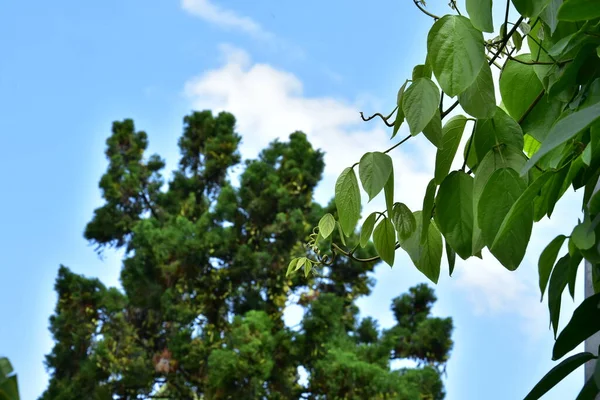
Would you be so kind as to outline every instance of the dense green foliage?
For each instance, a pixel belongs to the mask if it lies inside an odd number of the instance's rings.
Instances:
[[[0,400],[18,400],[20,399],[19,395],[17,378],[16,374],[14,374],[12,365],[8,359],[4,357],[0,357]]]
[[[514,270],[522,263],[535,221],[552,215],[555,205],[569,188],[583,189],[582,218],[551,243],[539,260],[540,287],[542,295],[547,287],[550,319],[556,337],[560,315],[561,295],[567,287],[573,297],[577,271],[584,258],[591,263],[595,292],[600,293],[600,193],[595,193],[600,171],[600,0],[510,0],[505,3],[504,21],[494,21],[491,0],[465,0],[468,17],[450,0],[451,14],[438,16],[428,10],[425,0],[413,0],[414,4],[435,22],[428,33],[425,63],[417,66],[398,92],[396,108],[387,118],[378,113],[364,120],[380,117],[392,129],[392,140],[405,120],[411,134],[385,151],[365,154],[358,163],[341,173],[335,188],[339,223],[344,233],[352,232],[359,218],[361,196],[355,173],[355,165],[364,190],[371,200],[383,188],[394,188],[394,173],[389,154],[398,146],[420,133],[436,148],[435,174],[424,196],[422,210],[409,215],[406,206],[394,199],[392,190],[385,190],[386,210],[374,214],[363,223],[360,243],[365,244],[372,235],[378,256],[388,264],[393,265],[395,249],[401,248],[409,254],[416,267],[433,282],[437,284],[444,246],[452,274],[456,258],[482,257],[484,247],[507,269]],[[556,341],[552,359],[558,360],[600,329],[600,313],[598,293],[580,306]],[[308,263],[318,271],[329,264],[331,251],[359,261],[349,246],[334,242],[327,246],[328,234],[320,230],[318,240],[309,241],[317,255]],[[567,374],[550,372],[527,398],[539,398]],[[593,398],[600,390],[600,366],[598,362],[596,382],[592,377],[578,398]],[[462,152],[462,168],[450,171],[464,133],[470,135]],[[567,362],[560,368],[577,368],[582,362]],[[586,352],[576,360],[595,359],[595,355]],[[495,82],[491,68],[500,70],[499,80]],[[560,259],[556,261],[564,242],[569,243]],[[441,124],[456,108],[457,115]],[[498,105],[496,87],[502,96]]]
[[[436,299],[430,287],[419,285],[394,300],[391,309],[397,322],[391,329],[381,329],[372,318],[359,318],[356,299],[369,294],[374,282],[369,276],[378,261],[362,263],[342,258],[330,259],[330,265],[318,275],[285,277],[289,259],[304,252],[303,244],[322,214],[331,213],[321,221],[321,231],[340,240],[334,221],[338,216],[333,203],[323,208],[311,200],[324,168],[323,153],[314,149],[301,131],[291,134],[287,142],[273,141],[255,160],[247,161],[236,186],[230,182],[230,170],[241,162],[233,115],[206,111],[184,117],[184,133],[179,141],[181,160],[167,185],[161,175],[165,163],[156,155],[146,157],[147,134],[136,130],[132,121],[115,122],[105,151],[110,164],[99,182],[105,202],[95,213],[85,230],[85,237],[101,249],[112,246],[126,250],[121,273],[122,290],[106,287],[96,279],[85,278],[61,266],[55,285],[58,301],[49,325],[56,343],[46,362],[52,378],[41,400],[120,399],[160,398],[169,399],[375,399],[438,400],[444,397],[441,375],[451,349],[452,319],[431,317],[430,311]],[[285,307],[297,302],[305,311],[299,327],[286,327],[283,317]],[[418,362],[418,368],[392,370],[391,361],[409,358]],[[355,250],[358,257],[372,257],[376,253],[371,243]],[[307,383],[299,382],[299,366],[308,371]],[[306,257],[291,266],[311,270]],[[344,232],[351,233],[356,221],[344,222]],[[350,234],[345,243],[358,244],[359,236]]]

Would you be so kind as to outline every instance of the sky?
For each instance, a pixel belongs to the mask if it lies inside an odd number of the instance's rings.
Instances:
[[[426,35],[432,21],[415,8],[411,1],[374,0],[368,4],[354,0],[304,1],[183,0],[23,1],[7,0],[0,2],[0,173],[4,189],[0,201],[0,355],[9,356],[18,374],[23,400],[37,399],[49,381],[42,361],[53,345],[47,323],[55,305],[54,282],[60,263],[76,272],[100,278],[105,284],[118,286],[121,252],[106,252],[101,260],[83,237],[83,228],[102,201],[97,184],[107,165],[103,151],[113,121],[133,117],[137,128],[149,133],[150,153],[158,152],[168,160],[167,170],[173,170],[178,160],[177,140],[181,133],[183,116],[197,109],[228,110],[237,117],[244,158],[253,158],[271,139],[284,138],[297,129],[306,132],[313,145],[326,151],[326,172],[315,197],[320,203],[330,200],[337,175],[365,152],[389,148],[391,131],[377,122],[360,122],[359,111],[387,113],[393,108],[398,88],[410,74],[414,65],[424,62]],[[522,398],[551,367],[552,334],[548,327],[547,304],[540,303],[537,282],[537,259],[544,246],[559,233],[568,233],[579,217],[581,193],[568,192],[549,219],[536,224],[525,260],[516,272],[508,272],[486,252],[482,260],[459,261],[451,279],[445,264],[436,291],[439,300],[433,313],[454,318],[454,348],[444,377],[448,400],[508,400]],[[396,197],[414,210],[419,210],[426,185],[433,175],[435,149],[421,135],[394,151]],[[413,267],[407,255],[399,251],[393,269],[381,264],[374,273],[377,283],[372,296],[360,300],[361,315],[377,317],[383,327],[393,325],[390,300],[426,278]],[[550,392],[544,399],[572,399],[583,384],[583,368]],[[583,296],[581,267],[574,302],[564,294],[561,327]],[[433,0],[426,2],[437,15],[450,12],[446,0]],[[291,305],[285,316],[292,325],[301,315]],[[364,210],[381,208],[381,203],[374,199]],[[399,139],[408,133],[403,126]]]

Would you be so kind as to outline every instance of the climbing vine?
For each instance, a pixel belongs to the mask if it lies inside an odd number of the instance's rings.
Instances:
[[[302,269],[307,276],[330,264],[335,257],[343,256],[358,260],[354,250],[372,240],[379,258],[392,267],[397,248],[406,251],[417,269],[436,284],[444,251],[452,274],[456,258],[480,257],[484,247],[506,268],[513,271],[522,263],[530,239],[533,224],[546,216],[551,217],[556,204],[568,189],[583,190],[582,219],[548,244],[539,259],[539,284],[541,296],[547,293],[550,318],[556,340],[552,355],[553,360],[558,360],[600,329],[600,195],[595,190],[600,174],[600,1],[594,0],[507,0],[503,21],[493,21],[492,0],[466,0],[466,10],[460,10],[454,1],[450,1],[451,14],[437,15],[428,9],[424,0],[413,0],[416,7],[434,21],[427,38],[427,54],[425,62],[414,67],[412,75],[399,89],[395,107],[388,117],[378,113],[370,117],[360,116],[366,121],[381,119],[391,130],[391,141],[395,140],[400,127],[406,122],[411,133],[386,150],[368,153],[341,173],[335,185],[337,215],[325,214],[307,242],[308,252],[305,257],[293,259],[289,264],[288,275]],[[410,140],[428,140],[437,150],[434,175],[426,188],[421,211],[412,211],[394,196],[393,150]],[[562,332],[557,333],[562,293],[566,288],[573,297],[577,271],[584,259],[592,264],[595,293],[579,306]],[[566,358],[547,374],[527,395],[526,399],[538,399],[574,370],[597,356],[586,352]],[[361,187],[370,200],[384,193],[386,208],[367,216],[360,230],[357,248],[347,248],[344,238],[355,233],[361,210]],[[600,390],[600,362],[595,377],[590,378],[577,398],[593,398]],[[463,159],[461,169],[450,171],[456,156]],[[500,70],[499,79],[494,79],[493,68]],[[341,244],[331,240],[336,230]],[[459,153],[460,141],[467,143]],[[502,98],[496,98],[496,87]]]

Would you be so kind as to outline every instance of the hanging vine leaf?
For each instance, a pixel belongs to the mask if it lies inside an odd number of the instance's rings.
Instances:
[[[364,248],[369,241],[373,231],[375,224],[377,215],[378,214],[374,212],[369,215],[365,220],[362,227],[360,235],[359,242],[360,246]]]
[[[446,15],[435,22],[429,32],[427,41],[428,59],[431,63],[434,74],[442,89],[449,96],[453,97],[465,91],[474,81],[486,61],[483,44],[484,42],[482,33],[473,26],[467,17],[453,15]]]
[[[499,85],[503,103],[507,110],[510,116],[517,120],[521,118],[535,101],[543,90],[543,86],[534,70],[534,65],[523,64],[532,62],[531,55],[528,53],[516,56],[514,60],[509,60],[504,67],[500,76]]]
[[[370,152],[365,154],[364,154],[359,163],[359,174],[363,188],[369,197],[369,201],[379,194],[388,180],[393,169],[393,163],[390,156],[381,152]]]
[[[548,171],[542,175],[531,184],[519,198],[511,208],[502,224],[489,251],[501,262],[503,266],[512,271],[518,267],[523,258],[530,238],[533,221],[533,200],[541,188],[553,175],[553,171]]]
[[[567,285],[570,260],[571,256],[568,254],[559,259],[554,268],[551,275],[548,287],[548,306],[550,315],[551,325],[553,328],[555,339],[557,334],[560,312],[562,294]]]
[[[562,21],[578,21],[591,20],[600,17],[600,9],[596,1],[592,0],[566,0],[558,10],[558,19]]]
[[[427,233],[422,235],[422,231],[423,227],[422,223],[423,219],[421,211],[416,211],[414,217],[417,225],[413,234],[407,239],[401,242],[401,246],[409,255],[415,266],[429,279],[433,282],[437,283],[440,273],[442,250],[442,236],[436,226],[432,223],[428,225]],[[424,242],[420,239],[423,235],[425,238]]]
[[[382,221],[378,224],[373,233],[373,240],[375,248],[382,260],[392,267],[394,262],[396,237],[394,228],[388,217],[384,217]]]
[[[424,136],[435,146],[438,148],[442,147],[442,138],[443,134],[442,129],[442,124],[439,109],[437,109],[434,115],[423,131]]]
[[[391,139],[393,139],[396,135],[405,118],[404,112],[402,108],[402,101],[406,87],[408,83],[408,80],[406,80],[399,90],[397,96],[397,111],[392,134]]]
[[[416,135],[421,132],[428,124],[434,116],[439,105],[440,97],[440,93],[438,88],[432,80],[427,78],[419,78],[412,83],[404,93],[402,100],[402,108],[404,113],[412,135]]]
[[[462,171],[454,171],[441,183],[436,200],[436,209],[435,218],[441,232],[447,241],[454,250],[461,258],[466,259],[472,255],[473,219],[473,178]]]
[[[335,201],[338,213],[339,223],[345,235],[350,237],[360,217],[361,202],[359,185],[355,174],[353,168],[345,168],[337,180],[335,190]]]
[[[522,16],[527,17],[533,18],[537,17],[547,4],[548,4],[549,0],[512,0],[513,4],[517,10]]]
[[[560,382],[564,378],[584,364],[589,361],[596,358],[593,353],[586,352],[582,352],[569,357],[550,370],[536,385],[527,395],[524,400],[536,400],[540,398]]]
[[[493,27],[492,8],[492,0],[466,0],[466,8],[472,23],[474,27],[484,32],[488,32],[490,33],[494,31]]]
[[[570,321],[559,335],[554,345],[552,359],[557,360],[561,358],[591,336],[600,330],[600,293],[596,293],[586,299],[576,308]]]
[[[466,116],[458,115],[449,120],[443,128],[442,141],[442,146],[437,150],[435,166],[435,183],[440,184],[449,172],[459,146],[467,120]]]
[[[328,213],[327,212],[320,220],[318,225],[319,227],[319,232],[325,240],[326,239],[327,239],[335,229],[335,219],[332,214]]]
[[[425,242],[428,231],[428,229],[431,219],[434,206],[436,185],[434,180],[432,179],[427,186],[426,191],[424,198],[423,204],[422,219],[421,223],[423,227],[421,240]]]
[[[504,112],[501,108],[497,107],[494,116],[490,119],[483,119],[477,120],[474,135],[474,147],[478,158],[481,159],[493,148],[502,145],[508,145],[523,150],[524,142],[522,129],[516,121]]]
[[[490,248],[505,217],[513,205],[526,188],[526,184],[515,170],[511,168],[502,168],[495,171],[490,177],[482,192],[477,204],[478,210],[478,224],[482,230],[482,237],[485,244]]]
[[[541,254],[538,262],[539,280],[539,284],[541,296],[541,301],[543,297],[546,287],[550,278],[551,272],[559,252],[566,238],[564,235],[559,235],[548,244]]]
[[[494,114],[496,110],[496,101],[494,84],[490,66],[486,63],[484,63],[474,82],[463,92],[458,95],[459,102],[464,111],[476,118],[491,118]]]
[[[417,224],[414,215],[406,205],[402,203],[396,203],[393,207],[393,221],[400,240],[405,240],[411,235],[415,232]]]

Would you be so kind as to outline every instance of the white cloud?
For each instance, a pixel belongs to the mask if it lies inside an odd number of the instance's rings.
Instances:
[[[375,122],[368,124],[360,121],[359,106],[364,107],[364,101],[351,102],[333,97],[312,97],[304,95],[302,82],[295,75],[266,64],[253,63],[247,53],[230,46],[222,46],[226,61],[220,68],[208,71],[188,81],[185,85],[185,92],[196,109],[228,110],[237,117],[237,130],[244,138],[241,149],[244,158],[252,158],[271,141],[277,138],[284,140],[295,130],[304,130],[313,145],[325,151],[326,168],[323,182],[316,195],[318,202],[327,202],[332,195],[335,180],[342,170],[360,159],[364,152],[385,149],[392,144],[389,139],[390,130]],[[454,278],[448,283],[464,298],[471,300],[474,314],[509,314],[519,316],[524,330],[533,338],[547,331],[547,307],[539,302],[537,283],[537,258],[544,246],[557,234],[566,226],[571,226],[579,211],[574,202],[570,200],[557,210],[552,221],[546,221],[534,229],[534,238],[522,267],[516,272],[506,271],[488,252],[483,260],[475,259],[464,262],[459,260]],[[433,175],[435,149],[420,136],[391,152],[395,165],[396,197],[414,210],[421,209],[425,187]],[[377,200],[367,204],[364,197],[364,215],[373,210],[383,208],[382,202]],[[407,134],[403,126],[395,142]],[[466,129],[463,141],[470,135]],[[461,164],[457,158],[455,168]],[[408,257],[397,257],[402,261]]]
[[[181,0],[181,6],[184,10],[209,22],[224,28],[232,29],[236,29],[255,36],[264,38],[271,37],[271,34],[263,29],[260,24],[248,17],[239,15],[233,11],[220,7],[209,0]]]

